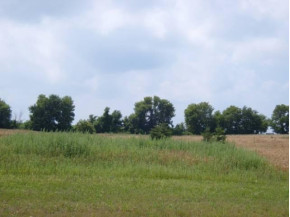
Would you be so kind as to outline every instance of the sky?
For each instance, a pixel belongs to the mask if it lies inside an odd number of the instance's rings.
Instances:
[[[11,106],[13,116],[25,120],[29,119],[29,107],[35,103],[39,94],[56,94],[62,97],[67,95],[72,97],[75,107],[75,123],[80,119],[87,119],[90,114],[101,116],[106,105],[113,110],[120,110],[124,117],[133,113],[135,102],[141,101],[145,96],[158,96],[172,102],[176,110],[173,121],[176,124],[184,121],[184,111],[188,105],[193,103],[208,102],[217,110],[222,111],[231,105],[251,107],[269,118],[277,104],[289,104],[289,0],[238,0],[234,1],[222,0],[151,0],[144,1],[124,0],[52,0],[48,1],[30,0],[0,0],[0,98]]]

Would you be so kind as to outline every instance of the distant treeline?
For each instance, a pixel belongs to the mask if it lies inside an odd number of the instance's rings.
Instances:
[[[152,129],[159,126],[167,126],[173,135],[178,135],[201,134],[206,131],[213,132],[217,129],[221,129],[227,134],[254,134],[265,133],[270,126],[276,133],[285,134],[289,134],[289,106],[282,104],[276,106],[270,119],[249,107],[240,108],[235,106],[231,106],[222,111],[214,111],[214,108],[207,102],[203,102],[196,104],[191,104],[184,110],[185,123],[180,123],[173,126],[172,119],[175,115],[175,109],[172,103],[166,99],[162,99],[157,96],[151,97],[146,97],[141,101],[135,103],[134,108],[134,113],[128,116],[123,117],[120,111],[116,110],[110,113],[110,108],[106,107],[103,114],[99,117],[91,113],[86,120],[79,120],[76,125],[72,125],[75,116],[74,112],[75,108],[72,98],[68,96],[62,97],[55,95],[46,96],[40,94],[35,104],[29,107],[30,115],[30,120],[24,122],[15,118],[13,119],[11,115],[11,108],[4,100],[0,99],[0,128],[14,128],[29,129],[39,131],[43,130],[50,131],[76,131],[92,133],[120,133],[118,132],[137,134],[149,134]]]

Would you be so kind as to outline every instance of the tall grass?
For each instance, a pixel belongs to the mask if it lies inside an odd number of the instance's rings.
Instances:
[[[14,134],[0,138],[0,216],[151,216],[240,216],[288,216],[288,173],[275,169],[264,159],[253,152],[236,148],[233,144],[223,143],[189,142],[168,139],[155,141],[145,137],[129,137],[107,136],[73,133],[54,133],[41,132],[37,133]]]
[[[129,138],[107,137],[95,135],[74,133],[48,133],[42,132],[38,133],[16,134],[0,138],[0,151],[1,155],[0,162],[1,163],[0,170],[3,173],[12,171],[26,173],[32,172],[47,173],[51,168],[51,173],[64,172],[71,169],[78,170],[80,174],[90,173],[95,174],[88,169],[91,167],[109,167],[116,168],[115,173],[121,175],[128,175],[150,177],[158,175],[170,178],[182,177],[192,179],[197,178],[215,179],[218,177],[226,179],[225,174],[233,176],[234,175],[237,179],[246,175],[256,180],[257,176],[282,178],[284,176],[277,176],[277,171],[270,166],[265,159],[252,152],[236,148],[233,144],[223,143],[190,142],[178,141],[174,141],[169,139],[161,140],[152,140],[148,138]],[[26,166],[26,170],[21,170],[21,168]]]

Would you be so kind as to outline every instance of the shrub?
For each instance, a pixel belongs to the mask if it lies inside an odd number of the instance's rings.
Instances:
[[[173,129],[172,127],[172,131],[173,135],[175,135],[179,136],[184,135],[185,131],[186,133],[186,128],[184,124],[185,123],[179,123],[181,124],[177,124]]]
[[[225,133],[223,129],[219,127],[218,126],[215,130],[214,136],[214,140],[218,142],[223,142],[223,144],[226,140],[226,136]]]
[[[206,130],[201,134],[203,137],[203,141],[208,142],[212,141],[213,135],[210,131],[210,128],[206,128]]]
[[[217,142],[222,142],[224,143],[226,139],[226,137],[225,133],[223,129],[219,127],[216,128],[214,133],[211,132],[209,128],[208,128],[202,133],[203,139],[203,141],[208,142],[216,141]]]
[[[172,133],[170,129],[167,125],[168,124],[160,124],[155,127],[150,131],[150,135],[151,139],[156,139],[156,140],[165,138],[170,137]]]
[[[85,120],[81,120],[76,124],[75,129],[75,130],[83,133],[88,133],[93,134],[95,131],[95,129],[92,123],[88,121]]]

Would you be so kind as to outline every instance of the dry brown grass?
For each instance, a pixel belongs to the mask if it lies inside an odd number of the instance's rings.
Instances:
[[[189,166],[191,166],[197,164],[201,162],[206,162],[210,159],[208,158],[203,158],[195,156],[192,154],[186,151],[174,150],[160,150],[158,153],[158,160],[160,164],[165,165],[177,162],[181,162],[180,161]]]
[[[11,134],[20,133],[30,132],[32,131],[26,130],[12,129],[0,129],[0,136],[11,135]]]
[[[252,150],[265,157],[272,163],[276,166],[285,170],[289,170],[289,135],[227,135],[227,141],[233,143],[238,147],[240,147]],[[174,135],[173,139],[187,141],[202,141],[202,136],[183,136],[179,137]]]
[[[288,170],[289,166],[289,135],[231,135],[227,137],[228,142],[233,142],[237,147],[241,147],[249,149],[255,151],[259,154],[265,157],[272,163],[276,166],[277,166],[283,169]]]

